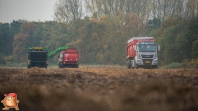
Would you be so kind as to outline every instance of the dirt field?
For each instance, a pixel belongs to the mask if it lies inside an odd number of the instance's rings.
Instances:
[[[64,68],[65,69],[51,68],[46,69],[36,68],[29,69],[21,68],[0,68],[0,97],[3,101],[4,95],[12,92],[17,93],[19,102],[19,109],[22,111],[198,111],[198,69],[151,69],[153,70],[145,69],[133,69],[129,70],[124,68],[114,67],[82,67],[78,69],[74,69]],[[1,103],[0,108],[5,107]],[[13,107],[10,111],[15,111]]]

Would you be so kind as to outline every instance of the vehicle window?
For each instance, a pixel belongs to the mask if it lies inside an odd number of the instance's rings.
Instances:
[[[140,45],[139,46],[139,52],[155,52],[156,50],[156,45],[154,44],[142,44]]]

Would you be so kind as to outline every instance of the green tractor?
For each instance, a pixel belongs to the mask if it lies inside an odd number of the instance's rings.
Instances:
[[[32,67],[34,67],[47,68],[48,64],[48,59],[52,58],[53,57],[60,51],[68,49],[68,46],[62,46],[64,47],[60,47],[55,50],[51,52],[49,52],[47,48],[41,47],[32,47],[28,48],[28,53],[27,57],[28,61],[27,66],[28,69]]]

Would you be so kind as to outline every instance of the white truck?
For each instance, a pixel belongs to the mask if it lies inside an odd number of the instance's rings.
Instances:
[[[157,68],[158,66],[158,59],[157,52],[160,51],[160,46],[155,43],[154,41],[154,37],[134,37],[130,39],[129,39],[127,43],[127,57],[126,55],[127,67],[128,69],[133,68]]]

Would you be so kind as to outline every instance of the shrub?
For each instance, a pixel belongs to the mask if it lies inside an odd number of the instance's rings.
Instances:
[[[186,65],[183,63],[178,63],[174,62],[170,64],[162,67],[163,68],[164,68],[167,69],[165,68],[169,69],[180,68],[184,68]]]

